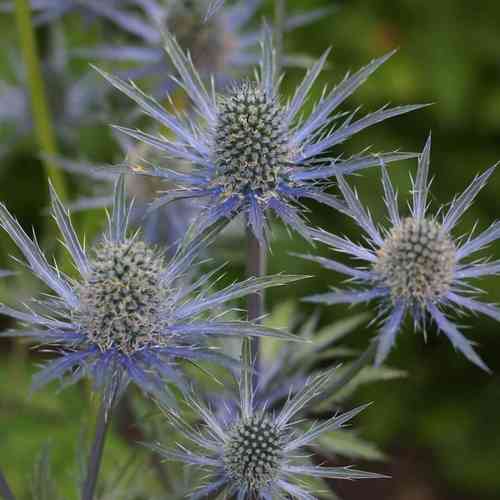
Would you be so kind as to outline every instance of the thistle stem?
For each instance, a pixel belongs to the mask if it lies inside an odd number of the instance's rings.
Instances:
[[[15,500],[15,497],[7,482],[7,481],[1,469],[0,470],[0,496],[6,500]]]
[[[22,56],[26,69],[27,83],[29,87],[35,131],[40,148],[44,154],[43,163],[47,174],[50,178],[56,190],[64,201],[66,194],[63,174],[54,164],[50,157],[54,157],[57,152],[56,142],[42,76],[31,16],[31,12],[28,0],[15,0],[16,20],[19,33]]]
[[[88,463],[86,480],[83,485],[82,496],[82,500],[93,500],[99,472],[102,460],[103,450],[108,429],[110,424],[113,405],[113,403],[109,404],[104,397],[97,416],[97,417],[94,441],[92,447]]]
[[[264,276],[266,272],[266,253],[265,248],[254,235],[250,228],[247,228],[247,277],[257,277]],[[260,322],[265,312],[264,303],[264,292],[260,291],[249,295],[247,301],[247,312],[249,321]],[[257,379],[260,363],[260,343],[258,338],[253,338],[250,340],[251,348],[251,359],[253,360],[255,373],[254,378],[254,387],[256,387]]]

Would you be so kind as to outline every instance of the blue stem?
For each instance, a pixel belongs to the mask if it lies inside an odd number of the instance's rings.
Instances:
[[[247,277],[259,277],[265,275],[266,271],[266,253],[265,248],[254,235],[250,227],[248,228],[247,237],[248,244],[247,251]],[[264,292],[260,291],[249,295],[247,301],[248,321],[260,322],[265,311],[264,304]],[[251,357],[253,361],[255,371],[254,374],[254,389],[256,388],[258,375],[260,364],[260,342],[258,338],[250,338],[251,352]]]
[[[97,481],[102,460],[104,446],[107,433],[111,419],[111,415],[113,404],[109,405],[108,404],[104,397],[99,410],[96,424],[95,435],[88,463],[87,474],[83,487],[81,500],[93,500],[94,498]]]

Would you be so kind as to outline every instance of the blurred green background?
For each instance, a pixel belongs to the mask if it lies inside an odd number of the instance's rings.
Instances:
[[[286,50],[318,56],[329,46],[334,47],[327,69],[314,89],[318,98],[322,84],[335,84],[350,69],[354,70],[397,46],[400,51],[385,65],[348,101],[351,108],[362,104],[365,112],[389,102],[396,104],[432,102],[431,108],[388,121],[360,134],[344,145],[342,150],[352,154],[371,144],[376,151],[398,149],[419,152],[430,129],[434,135],[430,169],[435,176],[432,199],[435,207],[448,202],[471,181],[475,175],[500,159],[500,3],[457,0],[425,1],[403,0],[385,2],[288,0],[289,9],[331,6],[333,13],[311,26],[299,29],[286,38]],[[453,351],[447,340],[430,329],[427,343],[407,325],[388,361],[390,365],[408,371],[407,379],[375,384],[358,392],[352,404],[374,400],[375,404],[354,422],[357,430],[388,453],[386,464],[356,464],[394,476],[388,481],[336,485],[344,499],[425,500],[494,500],[500,496],[500,432],[497,416],[500,412],[500,326],[488,318],[463,318],[469,336],[478,343],[478,350],[495,374],[486,375]],[[49,436],[57,479],[68,485],[72,481],[74,454],[81,428],[88,425],[89,404],[77,386],[58,394],[53,386],[29,398],[29,375],[41,355],[2,339],[0,346],[0,463],[17,491],[27,491],[33,461]],[[25,228],[35,227],[42,241],[50,248],[54,239],[44,211],[47,205],[47,184],[34,139],[29,133],[13,145],[14,126],[0,127],[0,149],[5,149],[0,161],[0,197],[19,218]],[[289,251],[309,251],[309,247],[295,235],[291,241],[278,230],[269,265],[270,270],[319,275],[292,289],[299,297],[338,283],[341,277],[287,255]],[[112,162],[115,152],[107,126],[87,126],[79,130],[79,150],[62,145],[65,154]],[[479,231],[499,216],[500,175],[495,174],[457,230],[465,232],[477,221]],[[385,219],[378,174],[374,170],[352,180],[379,222]],[[16,33],[12,17],[0,15],[2,50],[0,54],[0,79],[13,80],[10,50],[16,50]],[[311,204],[310,221],[331,231],[357,237],[356,228],[341,215]],[[28,295],[34,285],[21,275],[0,281],[1,300]],[[407,162],[391,167],[391,177],[399,189],[402,208],[409,189],[409,171],[415,172],[415,162]],[[76,45],[99,35],[73,19],[65,26],[70,45]],[[89,240],[99,227],[103,212],[95,211],[77,215],[78,226],[86,228]],[[107,466],[113,469],[116,458],[127,453],[125,445],[115,436],[107,450]],[[499,279],[491,278],[480,282],[491,302],[500,302]],[[337,306],[322,309],[321,321],[325,323],[349,313],[350,309]],[[0,235],[0,268],[11,265],[7,255],[13,250],[5,235]],[[373,333],[367,327],[348,339],[361,349]],[[293,68],[285,81],[285,89],[291,89],[303,72]],[[286,288],[268,294],[270,306],[288,297]],[[73,195],[81,191],[80,184],[68,178]],[[238,262],[230,268],[240,277],[244,268]],[[42,50],[47,34],[42,28],[38,33]],[[492,255],[500,256],[500,244],[490,247]],[[73,71],[84,71],[85,64],[75,62]],[[2,328],[12,326],[2,318]],[[302,304],[303,312],[313,310]]]

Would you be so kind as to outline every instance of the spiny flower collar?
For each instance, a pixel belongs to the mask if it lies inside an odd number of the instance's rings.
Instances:
[[[384,120],[421,108],[421,105],[387,107],[355,120],[355,111],[342,119],[333,113],[392,53],[375,60],[354,74],[348,76],[332,90],[325,93],[307,118],[299,119],[300,111],[328,56],[329,50],[310,69],[288,103],[282,103],[279,93],[280,80],[277,76],[275,56],[270,32],[266,29],[262,50],[260,69],[254,80],[235,85],[224,95],[217,95],[213,86],[210,90],[205,86],[189,55],[184,54],[172,34],[165,37],[166,49],[179,75],[176,81],[186,92],[192,102],[195,111],[188,116],[178,111],[169,112],[152,98],[141,92],[135,85],[98,70],[106,79],[136,102],[143,111],[169,130],[173,137],[156,136],[132,129],[116,127],[141,142],[152,146],[171,158],[188,161],[193,167],[190,173],[182,173],[158,165],[131,165],[131,170],[137,174],[152,175],[170,180],[178,185],[179,189],[168,192],[151,205],[151,210],[180,198],[198,198],[208,201],[198,220],[199,227],[203,229],[222,219],[244,212],[249,226],[261,243],[265,244],[268,227],[266,212],[273,212],[287,225],[306,237],[310,237],[298,200],[310,198],[340,210],[344,210],[344,204],[334,196],[325,193],[321,183],[338,173],[347,174],[380,164],[415,157],[411,153],[362,154],[346,159],[333,160],[324,155],[334,146],[340,144],[359,131]]]
[[[477,236],[470,235],[465,239],[452,237],[453,229],[495,170],[496,165],[477,176],[463,193],[455,198],[447,210],[442,206],[437,213],[445,214],[441,217],[428,215],[428,199],[430,184],[428,179],[430,158],[431,137],[430,136],[419,159],[417,176],[413,184],[413,202],[410,216],[401,218],[397,203],[397,196],[384,166],[381,170],[385,201],[392,227],[383,233],[375,226],[368,211],[363,208],[356,195],[341,175],[337,179],[348,208],[347,213],[366,233],[369,245],[364,247],[345,238],[315,229],[313,238],[368,264],[364,267],[352,267],[330,259],[308,255],[304,258],[320,263],[324,267],[346,275],[362,288],[347,290],[339,290],[307,297],[308,302],[331,304],[346,303],[351,304],[379,300],[381,313],[387,315],[379,332],[376,364],[380,365],[390,352],[407,312],[414,318],[415,329],[425,330],[426,317],[430,317],[455,347],[471,361],[485,370],[489,370],[473,348],[473,344],[460,332],[457,326],[445,314],[443,309],[456,310],[467,310],[473,313],[480,312],[500,321],[500,312],[496,306],[479,301],[473,296],[479,291],[468,283],[468,279],[500,273],[500,261],[470,261],[466,259],[500,237],[500,222],[496,221],[488,228]]]
[[[203,426],[193,428],[176,411],[166,410],[171,425],[193,446],[186,448],[180,444],[178,449],[166,449],[160,443],[149,446],[165,458],[203,468],[208,474],[206,484],[192,493],[190,499],[201,499],[214,494],[224,494],[228,497],[235,496],[239,499],[260,499],[267,500],[286,497],[316,499],[300,480],[307,477],[345,479],[369,479],[385,477],[378,474],[360,471],[347,467],[329,467],[313,465],[303,450],[323,434],[338,429],[363,410],[367,404],[342,414],[338,414],[320,423],[313,424],[304,431],[296,420],[314,398],[320,397],[323,391],[329,383],[332,372],[323,373],[309,379],[302,389],[289,398],[277,414],[267,411],[265,403],[261,408],[255,408],[252,381],[253,373],[248,342],[244,342],[239,390],[239,409],[232,417],[222,416],[219,411],[215,413],[191,394],[187,401],[203,422]]]
[[[238,363],[218,350],[211,339],[217,337],[273,336],[292,341],[295,337],[284,332],[243,321],[225,321],[222,317],[227,302],[271,286],[297,281],[297,276],[279,275],[248,279],[213,292],[209,286],[215,272],[204,273],[193,281],[186,278],[196,263],[200,251],[212,236],[206,233],[193,237],[191,231],[172,258],[167,259],[155,249],[140,241],[137,235],[131,238],[126,235],[131,208],[125,197],[125,176],[120,176],[116,184],[113,208],[106,235],[89,256],[77,237],[67,211],[51,185],[52,213],[63,236],[65,245],[80,276],[78,280],[71,279],[49,263],[35,240],[30,239],[13,216],[0,203],[0,225],[17,244],[24,256],[32,273],[48,286],[57,296],[32,300],[32,306],[25,311],[0,304],[0,313],[10,316],[29,326],[26,330],[7,334],[30,337],[41,343],[58,347],[58,355],[35,375],[32,387],[36,389],[55,379],[63,379],[65,384],[72,384],[87,375],[110,401],[132,381],[145,391],[175,405],[175,398],[166,381],[185,390],[188,385],[176,362],[183,359],[195,364],[202,361],[233,367]]]
[[[127,78],[138,79],[148,78],[149,82],[155,82],[153,94],[162,97],[166,91],[170,91],[176,86],[170,78],[164,77],[173,69],[165,55],[162,36],[166,30],[175,36],[183,50],[189,51],[200,74],[209,78],[213,75],[217,86],[222,87],[245,68],[257,62],[259,41],[262,37],[261,30],[252,28],[252,22],[263,0],[237,0],[233,2],[227,2],[203,0],[174,0],[167,2],[159,0],[130,0],[126,6],[101,7],[100,14],[109,13],[105,17],[119,29],[131,36],[131,41],[125,45],[107,43],[94,47],[76,49],[75,53],[87,59],[131,62],[133,66],[121,73]],[[329,13],[330,8],[319,8],[287,16],[284,27],[287,32],[309,24]],[[283,61],[287,65],[304,66],[304,57],[286,53]]]

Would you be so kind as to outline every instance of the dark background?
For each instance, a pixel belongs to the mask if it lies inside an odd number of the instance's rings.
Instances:
[[[343,2],[289,0],[290,9],[332,5],[333,13],[314,25],[296,31],[285,39],[287,50],[319,56],[326,47],[333,46],[329,66],[314,89],[318,97],[322,84],[334,84],[350,69],[354,70],[397,46],[400,50],[348,101],[351,107],[363,104],[363,111],[374,110],[386,103],[401,104],[432,101],[433,107],[377,125],[344,145],[342,151],[354,153],[372,143],[375,150],[420,151],[431,128],[433,135],[431,170],[435,178],[432,197],[433,208],[447,203],[479,173],[500,159],[500,5],[493,1],[472,3],[466,0]],[[408,371],[407,379],[375,384],[356,393],[354,404],[374,400],[375,404],[354,423],[363,436],[378,444],[389,455],[386,464],[358,464],[393,475],[392,481],[339,483],[336,490],[346,499],[397,500],[498,500],[500,492],[500,442],[498,418],[500,411],[500,327],[492,320],[477,317],[459,319],[468,328],[467,334],[478,343],[477,349],[495,373],[488,376],[455,352],[444,336],[437,336],[431,327],[427,343],[407,325],[389,359],[389,365]],[[5,340],[0,342],[0,461],[18,491],[25,489],[35,456],[50,435],[54,470],[63,485],[72,481],[73,458],[79,430],[87,420],[87,403],[78,387],[56,394],[52,386],[29,399],[29,372],[41,355]],[[42,242],[47,242],[47,222],[43,212],[47,204],[46,179],[33,138],[28,135],[14,143],[14,126],[0,127],[0,145],[8,147],[0,162],[0,196],[26,227],[35,226]],[[319,275],[294,289],[298,298],[311,292],[324,290],[342,278],[287,255],[290,250],[309,250],[297,235],[291,240],[279,236],[273,248],[269,270]],[[455,233],[467,232],[477,220],[479,231],[499,216],[500,174],[495,174]],[[96,160],[113,160],[114,152],[106,125],[81,129],[78,151],[67,145],[64,153],[86,156]],[[374,170],[354,179],[362,199],[380,222],[385,222],[378,173]],[[356,228],[341,215],[311,204],[311,221],[336,233],[359,237]],[[0,79],[13,79],[6,55],[17,45],[12,18],[0,16],[2,51],[0,55]],[[21,276],[0,282],[1,301],[12,301],[13,295],[23,298],[33,291],[34,284]],[[415,162],[407,162],[391,167],[391,175],[400,192],[401,208],[405,204],[409,186],[409,171],[415,172]],[[481,280],[490,302],[500,302],[499,277]],[[78,216],[78,223],[92,234],[103,214],[97,211]],[[97,35],[84,29],[71,19],[71,44]],[[351,311],[337,306],[322,309],[322,321],[326,323]],[[0,234],[0,268],[10,265],[7,256],[12,249],[5,236]],[[373,333],[367,327],[349,338],[353,345],[362,348]],[[115,437],[106,452],[118,456],[125,446]],[[289,89],[301,77],[301,70],[291,70],[284,89]],[[286,297],[287,289],[269,293],[270,302],[276,304]],[[490,246],[491,255],[500,256],[500,244]],[[73,180],[70,188],[76,195],[81,187]],[[82,71],[82,64],[74,64],[74,71]],[[43,29],[39,33],[42,46],[45,34]],[[242,267],[235,265],[235,275]]]

